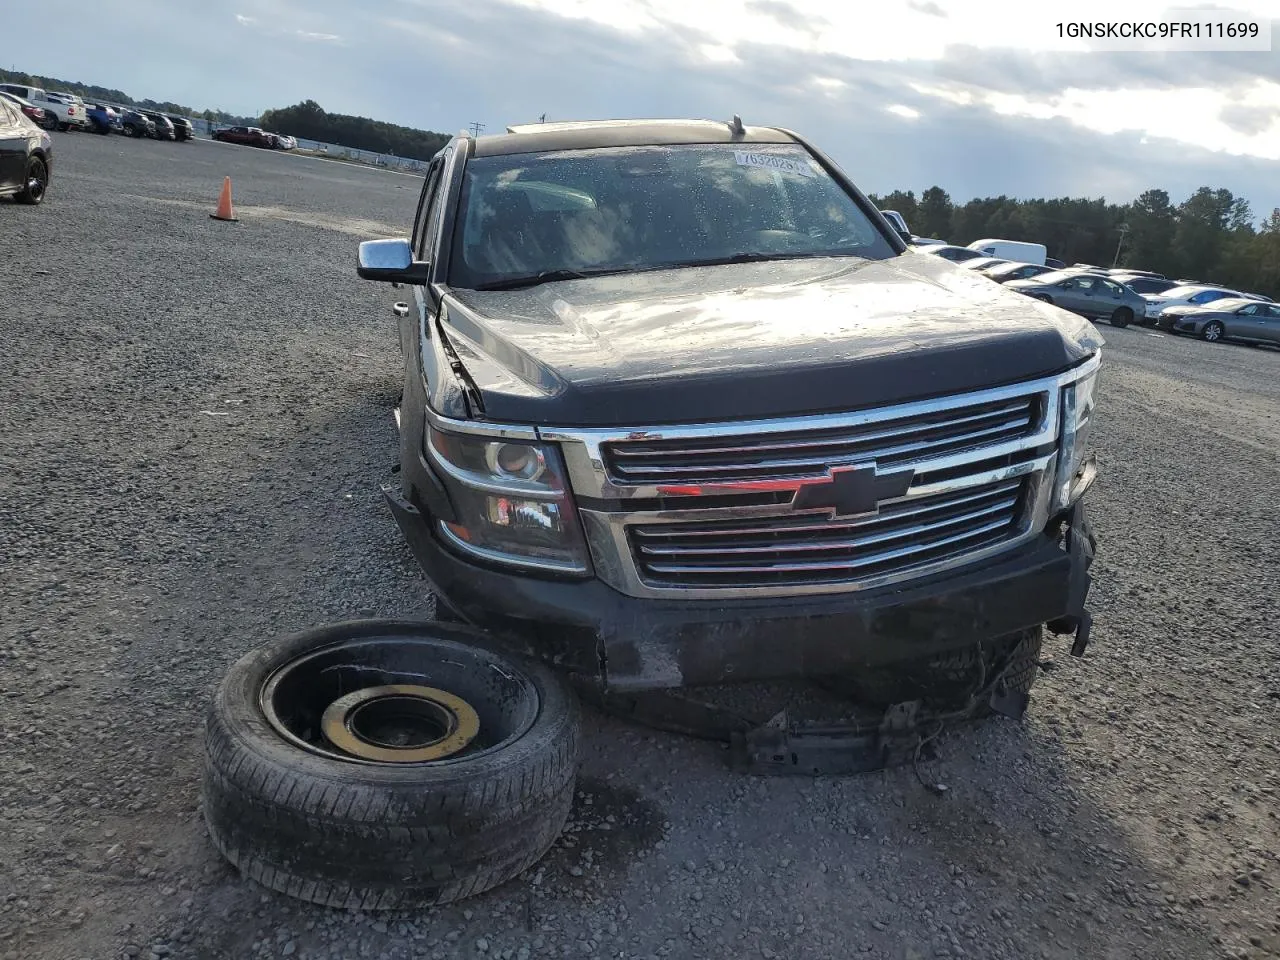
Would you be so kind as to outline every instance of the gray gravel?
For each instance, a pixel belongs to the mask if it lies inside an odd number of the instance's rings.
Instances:
[[[0,669],[0,958],[684,958],[1166,958],[1280,956],[1280,675],[1275,627],[1280,531],[1274,499],[1280,487],[1280,353],[1110,329],[1098,439],[1104,477],[1092,500],[1101,543],[1094,646],[1081,662],[1059,643],[1024,723],[996,721],[948,732],[925,772],[951,789],[941,798],[922,789],[910,770],[831,780],[750,779],[728,772],[721,748],[590,716],[579,802],[562,841],[526,878],[452,909],[392,916],[350,914],[297,904],[241,881],[207,843],[199,813],[200,715],[209,692],[231,660],[268,637],[343,617],[429,614],[433,603],[377,492],[397,456],[392,417],[401,367],[387,292],[353,277],[355,239],[404,231],[418,184],[409,177],[207,143],[179,145],[62,134],[49,202],[39,209],[0,204]],[[209,220],[223,174],[233,175],[241,224]]]

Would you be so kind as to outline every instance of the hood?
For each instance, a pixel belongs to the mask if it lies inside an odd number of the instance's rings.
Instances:
[[[486,418],[508,422],[571,426],[653,424],[757,418],[850,410],[996,386],[1060,372],[1087,358],[1104,342],[1089,322],[932,256],[903,255],[885,262],[826,258],[678,269],[556,282],[514,291],[451,291],[445,299],[441,325],[481,396]]]

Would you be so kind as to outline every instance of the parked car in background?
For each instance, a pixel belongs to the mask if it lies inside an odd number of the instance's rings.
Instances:
[[[957,265],[964,269],[978,271],[1007,264],[1011,262],[1000,258],[984,257],[980,257],[961,262]]]
[[[212,134],[212,139],[223,142],[269,149],[275,149],[276,138],[260,128],[244,126],[234,126],[216,131]]]
[[[181,142],[194,140],[194,129],[190,120],[184,117],[165,114],[165,118],[170,121],[173,126],[176,140]]]
[[[1039,264],[1044,264],[1047,254],[1047,249],[1044,244],[991,238],[971,242],[967,245],[969,249],[975,250],[986,256],[1000,258],[1005,260]]]
[[[1157,322],[1164,309],[1181,306],[1205,306],[1219,299],[1238,298],[1243,295],[1238,291],[1215,286],[1203,285],[1184,285],[1171,288],[1159,294],[1144,294],[1146,305],[1145,317]]]
[[[52,141],[50,136],[23,113],[19,107],[6,98],[0,98],[0,196],[13,196],[18,202],[32,205],[41,203],[47,193],[52,165]]]
[[[920,252],[939,257],[957,263],[984,256],[983,254],[965,247],[948,244],[942,245],[931,245],[920,248]]]
[[[1247,298],[1241,297],[1220,299],[1207,306],[1183,306],[1167,308],[1160,316],[1159,327],[1174,333],[1194,335],[1211,342],[1225,339],[1253,343],[1264,343],[1280,346],[1280,306]]]
[[[125,109],[121,115],[123,132],[135,138],[150,137],[155,137],[155,124],[151,119],[139,111],[131,109]]]
[[[42,129],[52,129],[56,127],[57,121],[55,116],[42,108],[15,94],[0,90],[0,98],[8,101],[19,109],[22,114]]]
[[[151,135],[158,140],[175,141],[177,137],[173,123],[163,114],[153,111],[140,111],[153,123],[154,131]]]
[[[276,149],[291,150],[297,147],[297,142],[295,138],[291,136],[274,133],[269,134],[276,138]]]
[[[1178,285],[1176,281],[1165,278],[1158,278],[1146,275],[1137,275],[1129,273],[1111,273],[1111,277],[1119,282],[1123,283],[1139,294],[1160,294]]]
[[[1116,276],[1118,275],[1147,277],[1157,279],[1167,279],[1164,275],[1157,272],[1125,267],[1126,268],[1114,267],[1104,271],[1109,275]]]
[[[88,117],[87,104],[79,95],[61,91],[50,91],[48,96],[55,101],[66,104],[69,108],[68,117],[68,129],[87,130],[92,129],[92,125]]]
[[[1013,262],[1004,263],[981,268],[979,272],[991,279],[1003,284],[1015,280],[1028,279],[1046,273],[1052,272],[1051,268],[1041,265]]]
[[[1043,265],[1053,269],[1062,269],[1066,267],[1065,262],[1054,258],[1046,257]]]
[[[0,87],[0,91],[11,93],[26,100],[54,116],[57,130],[66,130],[73,126],[79,126],[83,121],[83,112],[82,108],[46,91],[42,88],[22,84],[2,83]]]
[[[123,132],[123,125],[119,114],[112,108],[104,105],[94,104],[87,104],[86,109],[91,128],[94,132],[104,135]]]
[[[1010,281],[1006,287],[1045,302],[1051,303],[1091,319],[1107,319],[1113,326],[1124,327],[1143,315],[1145,303],[1142,297],[1124,285],[1103,274],[1064,270],[1040,275],[1031,279]]]
[[[923,246],[944,245],[945,241],[913,235],[903,216],[896,210],[881,210],[880,213],[888,219],[891,224],[903,239],[915,246]]]
[[[1249,299],[1260,301],[1267,303],[1272,303],[1275,301],[1271,298],[1260,294],[1246,292],[1242,292],[1242,296]]]

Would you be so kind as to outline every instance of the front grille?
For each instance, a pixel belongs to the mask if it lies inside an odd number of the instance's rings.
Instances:
[[[1012,538],[1019,532],[1019,515],[1026,492],[1025,479],[1018,478],[884,503],[876,516],[845,520],[831,520],[818,513],[748,519],[635,525],[629,528],[630,545],[643,581],[658,587],[739,587],[816,584],[872,580],[955,559]]]
[[[701,484],[810,476],[842,464],[874,461],[881,469],[924,462],[1027,438],[1039,428],[1046,399],[1044,392],[882,419],[846,426],[697,439],[667,439],[614,442],[603,445],[604,460],[612,480],[622,484]]]

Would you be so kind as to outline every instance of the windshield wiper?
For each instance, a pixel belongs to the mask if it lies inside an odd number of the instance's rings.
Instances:
[[[610,268],[597,270],[584,270],[558,269],[541,271],[535,274],[514,277],[477,285],[474,289],[484,291],[513,290],[530,287],[550,282],[579,279],[628,272],[625,268]]]

